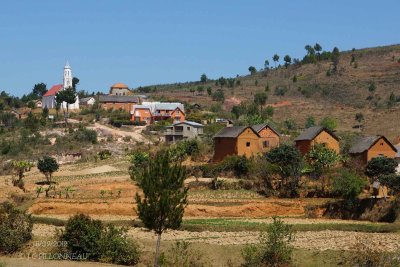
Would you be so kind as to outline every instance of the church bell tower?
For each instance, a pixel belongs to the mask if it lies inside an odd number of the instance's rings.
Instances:
[[[71,68],[68,62],[67,62],[64,68],[63,86],[64,89],[72,87],[72,73]]]

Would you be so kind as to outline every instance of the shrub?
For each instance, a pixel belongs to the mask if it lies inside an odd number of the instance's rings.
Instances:
[[[185,241],[177,241],[171,249],[170,248],[167,255],[163,254],[161,255],[160,264],[161,266],[172,267],[178,266],[181,267],[197,267],[208,266],[204,262],[203,255],[193,251],[191,248],[191,244]]]
[[[356,174],[346,169],[342,169],[339,175],[335,176],[333,182],[333,192],[338,195],[342,197],[346,200],[350,200],[351,201],[356,199],[357,197],[361,192],[366,183],[363,179]]]
[[[17,210],[10,202],[5,202],[0,205],[0,253],[12,253],[16,251],[21,248],[24,244],[32,238],[32,231],[33,223],[30,215],[28,215],[24,212]]]
[[[260,244],[247,246],[243,249],[242,254],[244,258],[244,263],[241,267],[266,266],[288,266],[291,262],[293,248],[290,244],[294,239],[294,237],[291,225],[286,224],[278,218],[274,217],[272,224],[268,226],[267,233],[262,233],[260,236]]]
[[[133,240],[126,238],[127,228],[117,228],[112,225],[109,225],[103,230],[101,238],[98,243],[100,255],[101,255],[99,261],[107,263],[111,263],[125,265],[135,265],[138,263],[140,256],[140,252],[137,244]]]
[[[368,163],[365,170],[365,174],[370,177],[377,177],[383,175],[388,175],[395,174],[396,172],[397,163],[394,159],[385,157],[378,157],[371,159]]]
[[[227,171],[233,171],[235,175],[236,176],[240,177],[248,175],[249,172],[251,168],[251,161],[244,156],[228,156],[223,160],[222,165],[222,169],[223,169]]]
[[[92,144],[96,144],[97,142],[97,132],[94,130],[87,129],[83,127],[79,127],[76,131],[72,133],[72,137],[76,140],[82,142],[91,142]]]
[[[102,236],[103,226],[100,220],[94,220],[87,216],[83,214],[79,214],[74,216],[69,219],[65,228],[65,231],[61,233],[60,237],[60,241],[67,241],[67,248],[71,253],[75,253],[78,255],[87,255],[87,259],[97,260],[101,255],[98,246],[98,242]]]
[[[103,160],[110,158],[112,154],[109,150],[103,150],[98,153],[100,159]]]

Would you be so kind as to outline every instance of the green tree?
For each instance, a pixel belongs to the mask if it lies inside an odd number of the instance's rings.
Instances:
[[[324,117],[320,122],[320,125],[331,131],[335,130],[337,127],[337,122],[334,118],[327,116],[328,117]]]
[[[365,173],[368,177],[373,178],[378,178],[379,176],[395,174],[396,172],[397,163],[395,159],[384,157],[376,157],[368,161],[365,171]]]
[[[307,160],[311,167],[313,171],[312,171],[316,178],[320,179],[323,174],[333,167],[336,166],[340,158],[338,154],[333,150],[327,147],[323,144],[315,144],[311,149],[306,156]],[[323,178],[321,182],[323,192],[325,190],[326,182]]]
[[[53,183],[52,182],[52,174],[58,170],[59,168],[59,166],[56,160],[56,159],[53,158],[49,156],[44,156],[43,158],[38,160],[37,168],[38,168],[40,172],[42,172],[45,176],[48,183],[49,184]]]
[[[260,107],[260,115],[262,112],[263,106],[265,105],[268,98],[267,94],[264,92],[259,92],[255,94],[254,99],[254,103]]]
[[[264,65],[264,69],[268,69],[270,64],[268,60],[265,60]]]
[[[158,262],[161,237],[162,233],[168,229],[177,229],[181,224],[185,207],[187,204],[187,188],[184,187],[184,181],[186,177],[186,169],[182,166],[180,162],[172,164],[169,152],[163,151],[157,153],[154,159],[151,160],[149,165],[144,170],[138,180],[138,184],[143,192],[143,196],[137,193],[136,199],[138,215],[148,230],[153,230],[158,236],[156,245],[155,262],[154,266],[159,266]]]
[[[203,91],[204,91],[204,87],[202,86],[198,86],[197,88],[197,92],[202,95]]]
[[[27,117],[24,122],[26,128],[30,130],[33,133],[37,132],[39,128],[39,119],[31,112],[29,112]]]
[[[338,48],[336,47],[335,46],[331,54],[331,60],[333,64],[334,67],[333,70],[334,71],[336,72],[337,71],[337,67],[339,63],[340,56],[340,52]]]
[[[362,124],[361,124],[364,120],[364,115],[361,113],[356,113],[355,115],[355,119],[358,123],[358,127],[361,129]]]
[[[62,106],[64,113],[65,124],[67,127],[68,123],[69,109],[69,104],[74,104],[76,100],[76,91],[72,88],[67,88],[63,90],[60,90],[56,95],[56,102],[61,106]],[[64,107],[64,105],[66,107],[66,111]]]
[[[47,119],[49,115],[49,110],[46,105],[42,110],[42,115],[41,113],[42,118],[47,120]]]
[[[195,89],[191,87],[189,90],[193,95],[194,97],[195,94],[196,89],[195,91]]]
[[[226,78],[222,77],[220,77],[217,82],[220,86],[222,88],[226,83]]]
[[[291,64],[292,60],[290,56],[289,55],[285,55],[284,60],[285,64],[284,64],[286,68]]]
[[[225,98],[224,93],[222,89],[219,89],[213,93],[212,96],[213,100],[216,101],[220,102],[224,102]]]
[[[200,78],[200,82],[205,83],[207,82],[208,78],[206,75],[206,74],[203,73]]]
[[[76,85],[79,84],[79,80],[80,81],[77,77],[73,77],[72,82],[72,87],[76,93]]]
[[[274,54],[273,58],[272,58],[275,64],[275,69],[276,67],[277,62],[279,62],[279,58],[280,58],[278,54]]]
[[[35,102],[31,101],[29,101],[27,105],[29,107],[27,108],[34,109],[36,108]]]
[[[315,118],[311,116],[307,117],[305,125],[305,128],[309,128],[315,126]]]
[[[22,160],[18,161],[12,161],[12,166],[14,173],[18,178],[19,179],[13,179],[13,185],[18,187],[24,191],[25,191],[24,183],[23,179],[25,175],[23,174],[27,171],[31,169],[30,168],[34,165],[32,163]]]
[[[207,87],[207,93],[210,97],[212,94],[212,89],[209,85],[209,87]]]
[[[322,48],[320,44],[318,43],[317,42],[314,46],[314,50],[317,52],[318,60],[322,59],[321,58],[321,54]]]
[[[368,88],[368,89],[370,93],[374,93],[376,90],[376,86],[375,82],[371,82]]]
[[[44,83],[39,83],[35,84],[32,90],[33,95],[34,95],[38,98],[42,97],[47,91],[47,85]]]
[[[365,185],[365,181],[360,177],[356,174],[344,168],[339,174],[334,177],[333,184],[333,192],[340,196],[344,198],[347,204],[352,204],[361,192]]]
[[[244,259],[244,263],[240,266],[245,267],[267,266],[269,267],[286,266],[290,266],[290,264],[292,259],[293,247],[290,243],[294,241],[294,233],[292,229],[292,226],[285,223],[280,219],[276,217],[273,217],[273,222],[267,227],[267,232],[260,235],[260,244],[246,246],[242,251]]]
[[[248,69],[251,75],[253,75],[257,72],[255,67],[254,66],[250,66]]]
[[[276,166],[276,172],[282,177],[282,181],[280,186],[287,190],[288,195],[293,197],[298,195],[297,189],[298,191],[303,162],[301,153],[295,147],[285,144],[281,145],[281,146],[274,148],[265,155],[266,159],[272,164]]]

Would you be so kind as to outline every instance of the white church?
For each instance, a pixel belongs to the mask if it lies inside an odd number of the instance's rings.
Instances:
[[[42,102],[42,108],[46,108],[51,109],[56,108],[56,94],[61,90],[72,87],[72,73],[70,65],[67,62],[64,68],[63,84],[60,84],[52,86],[50,90],[45,94],[43,95]],[[69,104],[68,107],[69,110],[79,109],[79,100],[78,96],[76,96],[76,100],[74,104]],[[62,108],[66,108],[67,103],[63,102]]]

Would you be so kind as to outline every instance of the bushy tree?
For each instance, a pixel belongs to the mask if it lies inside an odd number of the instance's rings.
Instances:
[[[212,96],[213,100],[216,101],[220,102],[224,102],[225,98],[224,93],[222,89],[219,89],[213,93]]]
[[[278,61],[279,63],[279,58],[280,58],[278,54],[274,54],[274,56],[272,58],[275,64],[275,68]]]
[[[203,73],[200,78],[200,82],[205,83],[206,83],[208,79],[206,75],[206,74]]]
[[[308,117],[307,117],[305,125],[305,128],[309,128],[315,126],[315,121],[314,117],[310,116]]]
[[[212,89],[209,85],[209,87],[207,87],[207,93],[210,97],[212,94]]]
[[[254,75],[255,74],[257,70],[256,69],[254,66],[250,66],[248,69],[251,75]]]
[[[365,174],[371,178],[377,178],[380,177],[378,176],[395,174],[396,172],[397,163],[395,159],[384,157],[376,157],[368,161],[365,171]]]
[[[44,156],[43,158],[38,160],[37,168],[38,168],[40,172],[42,172],[45,176],[48,183],[51,184],[52,180],[52,174],[58,170],[59,166],[56,160],[56,159],[53,158],[49,156]]]
[[[274,148],[265,155],[266,159],[277,167],[276,170],[280,176],[282,180],[281,186],[287,190],[289,195],[293,197],[297,195],[297,190],[299,186],[301,171],[303,164],[302,156],[300,152],[295,147],[285,144],[278,147]]]
[[[11,253],[15,252],[23,246],[27,242],[32,238],[32,234],[33,222],[31,216],[20,210],[15,208],[10,202],[5,202],[0,205],[0,254],[7,253]]]
[[[32,94],[36,96],[36,98],[39,98],[43,96],[47,91],[47,85],[44,83],[38,83],[36,84],[35,84],[32,90]]]
[[[139,180],[139,187],[143,190],[143,195],[136,194],[137,211],[139,217],[147,228],[154,231],[158,236],[157,240],[155,258],[155,266],[158,266],[159,252],[161,237],[162,233],[167,229],[177,229],[181,224],[185,207],[187,204],[187,190],[184,186],[184,181],[186,177],[186,169],[182,166],[180,162],[171,164],[170,153],[163,151],[158,153],[151,161],[149,165],[144,169]]]
[[[335,46],[332,52],[331,57],[331,58],[333,66],[334,66],[333,71],[337,72],[337,67],[339,63],[340,56],[340,52],[338,48],[336,47]]]
[[[13,179],[13,185],[16,186],[25,191],[24,183],[23,179],[24,177],[24,173],[29,170],[34,165],[30,162],[22,160],[21,160],[19,161],[12,161],[12,166],[14,173],[18,178],[19,179]]]
[[[72,88],[67,88],[63,90],[60,90],[56,95],[56,102],[63,108],[64,114],[65,124],[67,127],[68,123],[69,109],[69,104],[74,104],[76,100],[76,91]],[[63,102],[65,102],[66,109],[65,111],[64,106]]]
[[[254,99],[254,103],[260,107],[260,114],[262,111],[262,107],[265,105],[268,98],[267,94],[264,92],[259,92],[255,94]]]
[[[292,226],[285,223],[280,219],[276,217],[273,217],[273,221],[271,225],[268,226],[267,232],[260,235],[260,240],[259,244],[246,246],[242,251],[244,262],[241,266],[246,267],[266,266],[266,267],[289,266],[292,260],[293,247],[290,243],[294,241],[294,233],[292,229]]]
[[[269,68],[269,64],[270,64],[268,60],[265,60],[264,65],[264,69],[268,69]]]
[[[324,127],[330,131],[332,131],[336,129],[337,127],[337,122],[334,118],[327,116],[328,117],[324,117],[320,122],[320,125]]]
[[[334,177],[333,182],[333,192],[342,197],[349,203],[352,203],[358,196],[361,192],[363,188],[366,184],[365,180],[364,180],[356,174],[346,169],[343,169],[339,174]]]
[[[289,55],[285,55],[284,60],[285,64],[284,64],[286,68],[291,64],[292,60],[290,56]]]

